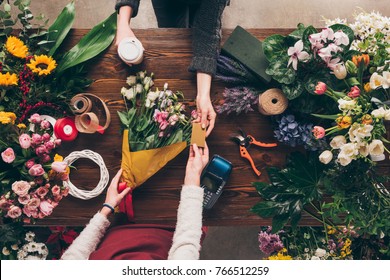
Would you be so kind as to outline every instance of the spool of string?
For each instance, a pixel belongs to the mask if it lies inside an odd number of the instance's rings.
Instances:
[[[288,99],[286,98],[281,90],[276,88],[272,88],[259,95],[259,99],[258,108],[259,112],[264,115],[277,115],[282,113],[287,109],[288,105]]]

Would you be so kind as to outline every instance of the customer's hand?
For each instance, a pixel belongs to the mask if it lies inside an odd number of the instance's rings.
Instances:
[[[115,208],[121,201],[124,197],[130,190],[130,188],[125,188],[120,194],[118,191],[118,186],[120,178],[122,173],[122,169],[120,169],[112,180],[110,185],[107,191],[105,202],[107,204]],[[108,216],[108,214],[112,212],[111,211],[108,207],[103,207],[101,211],[100,212],[105,215]]]
[[[204,148],[200,148],[195,144],[191,145],[190,148],[189,157],[186,168],[186,172],[184,181],[184,185],[196,185],[200,186],[200,178],[202,171],[208,162],[209,160],[209,152],[208,147],[206,142]]]

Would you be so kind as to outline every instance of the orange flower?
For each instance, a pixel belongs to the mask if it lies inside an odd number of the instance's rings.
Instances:
[[[371,90],[370,83],[368,82],[364,85],[364,89],[367,93],[371,92],[372,88]]]
[[[373,121],[372,116],[368,114],[365,114],[362,118],[362,124],[366,124],[367,125],[372,123]]]
[[[361,64],[360,63],[364,62],[365,66],[368,66],[370,61],[370,58],[368,54],[362,54],[360,55],[354,56],[352,57],[352,61],[357,67]]]
[[[344,129],[350,127],[352,123],[352,118],[349,116],[341,116],[336,119],[336,122],[339,129]]]

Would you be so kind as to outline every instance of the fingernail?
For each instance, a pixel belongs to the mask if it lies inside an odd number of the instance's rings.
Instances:
[[[205,129],[206,125],[205,127],[205,124],[202,124],[202,129]]]

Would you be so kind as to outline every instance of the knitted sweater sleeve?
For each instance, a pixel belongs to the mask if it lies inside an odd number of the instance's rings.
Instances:
[[[192,42],[193,48],[193,58],[188,71],[206,73],[215,76],[217,60],[219,52],[221,37],[221,17],[225,7],[229,1],[227,0],[214,0],[212,1],[202,1],[194,20],[193,31],[193,38]]]
[[[115,9],[115,10],[119,11],[120,7],[124,6],[128,6],[132,7],[132,17],[136,17],[138,13],[138,11],[140,0],[116,0]]]
[[[203,189],[198,186],[183,186],[181,193],[181,198],[177,215],[177,224],[173,238],[173,242],[169,252],[168,259],[174,260],[193,259],[199,259],[200,243],[202,232],[201,228],[202,226],[202,217]]]
[[[109,220],[105,216],[98,212],[94,216],[89,222],[89,223],[80,234],[73,242],[69,248],[65,251],[61,258],[63,260],[84,260],[88,259],[90,254],[95,250],[100,241],[104,236],[106,231],[110,224]]]

